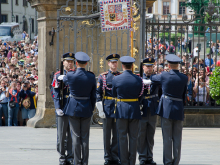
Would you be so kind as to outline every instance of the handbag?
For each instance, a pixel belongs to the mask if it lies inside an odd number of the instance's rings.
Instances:
[[[9,107],[12,108],[16,107],[16,102],[14,101],[10,101],[9,103]]]

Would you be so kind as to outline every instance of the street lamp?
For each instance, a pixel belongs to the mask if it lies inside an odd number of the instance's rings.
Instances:
[[[31,39],[31,30],[32,18],[30,16],[29,20],[30,28],[30,41]]]
[[[26,19],[25,15],[24,14],[22,18],[23,20],[23,31],[25,31],[25,27],[24,23]]]
[[[15,20],[15,16],[13,14],[12,16],[12,22],[16,21]]]

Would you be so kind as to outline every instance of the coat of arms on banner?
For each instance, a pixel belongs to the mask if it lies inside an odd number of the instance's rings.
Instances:
[[[101,1],[100,4],[101,17],[102,27],[102,32],[127,29],[131,28],[131,24],[130,9],[130,0],[109,0],[107,1]]]

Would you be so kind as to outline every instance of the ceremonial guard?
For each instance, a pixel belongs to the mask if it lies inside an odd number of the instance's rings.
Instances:
[[[70,93],[67,104],[64,109],[65,109],[65,114],[69,116],[69,121],[72,139],[73,142],[74,160],[75,165],[88,165],[89,151],[89,140],[90,124],[91,116],[93,115],[93,111],[95,107],[96,99],[96,81],[94,73],[85,70],[87,63],[90,59],[86,53],[82,52],[77,52],[75,55],[77,68],[76,72],[72,71],[68,72],[66,76],[64,76],[63,81],[69,85]],[[82,152],[82,157],[81,155]]]
[[[71,137],[69,124],[68,121],[68,116],[64,114],[63,107],[66,105],[67,99],[69,95],[69,88],[67,83],[66,83],[62,85],[62,80],[58,79],[60,75],[60,71],[54,74],[54,78],[52,82],[52,88],[51,93],[54,101],[54,105],[56,110],[57,130],[57,150],[60,155],[59,161],[60,165],[73,165],[72,141]],[[63,56],[64,75],[66,75],[68,71],[69,71],[74,68],[74,54],[72,53],[65,53]],[[67,151],[67,155],[65,155],[66,150]]]
[[[104,119],[103,120],[103,131],[104,151],[104,157],[105,161],[104,165],[117,164],[121,164],[119,160],[118,152],[117,133],[115,117],[115,112],[114,114],[115,106],[115,99],[112,95],[112,79],[121,73],[117,71],[118,64],[118,60],[121,56],[117,54],[112,54],[108,56],[107,56],[106,60],[108,61],[109,69],[110,70],[99,75],[97,86],[96,94],[97,98],[97,102],[96,105],[99,111],[99,116]]]
[[[163,139],[163,161],[164,165],[178,165],[180,160],[181,152],[182,129],[183,125],[184,115],[184,109],[185,93],[186,95],[188,77],[185,75],[179,72],[178,68],[181,61],[179,57],[173,54],[166,55],[166,59],[168,62],[168,66],[170,70],[169,72],[163,72],[160,74],[152,77],[152,82],[157,82],[161,83],[163,95],[161,97],[159,104],[157,113],[161,118],[161,123]]]
[[[156,126],[157,117],[156,113],[158,106],[159,102],[158,93],[158,83],[152,83],[151,85],[151,81],[153,74],[153,67],[155,60],[152,58],[147,58],[143,60],[143,69],[144,73],[143,74],[143,78],[145,86],[143,102],[143,106],[142,110],[143,114],[142,113],[142,118],[139,123],[138,145],[137,150],[138,150],[140,165],[146,165],[144,164],[151,165],[156,165],[156,164],[153,160],[153,155],[154,137]],[[145,80],[150,80],[145,82]]]
[[[144,85],[140,77],[132,73],[132,69],[135,59],[128,56],[120,57],[120,61],[122,62],[123,73],[121,75],[115,76],[112,82],[112,92],[113,96],[117,102],[116,109],[117,128],[119,137],[120,154],[121,164],[124,165],[135,165],[136,159],[137,148],[138,130],[139,121],[141,118],[140,103],[140,99],[143,93],[144,89]],[[129,140],[129,145],[128,143]]]

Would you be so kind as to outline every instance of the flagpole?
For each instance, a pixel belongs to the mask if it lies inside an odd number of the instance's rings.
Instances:
[[[133,57],[133,48],[134,46],[133,39],[134,35],[133,37],[134,34],[133,29],[133,6],[132,8],[133,4],[133,0],[131,0],[131,57]],[[132,67],[132,71],[134,74],[134,67]],[[134,64],[133,63],[133,65],[134,65]]]

